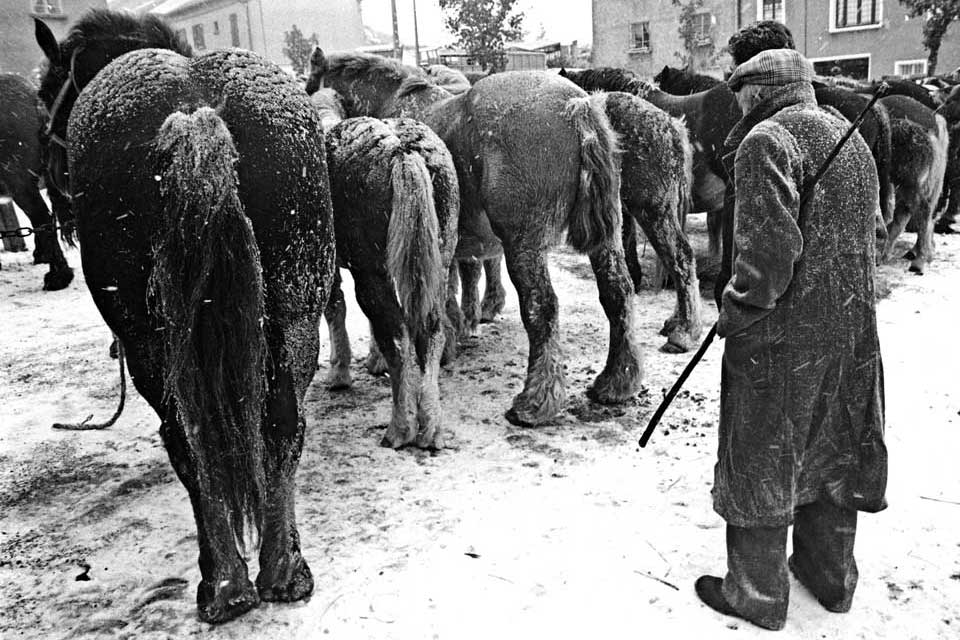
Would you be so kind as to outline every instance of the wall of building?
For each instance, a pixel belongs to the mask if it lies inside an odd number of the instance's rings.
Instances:
[[[905,9],[895,0],[881,0],[879,27],[851,30],[830,30],[830,16],[836,0],[784,0],[785,23],[794,35],[796,47],[826,72],[841,61],[869,55],[869,69],[865,72],[871,79],[895,74],[897,61],[925,60],[929,54],[922,46],[922,18],[907,18]],[[683,49],[677,29],[679,10],[670,0],[593,0],[593,65],[629,68],[644,77],[651,77],[665,65],[680,66],[680,59],[676,54]],[[758,19],[761,0],[706,0],[703,8],[715,16],[714,41],[719,53],[739,26],[753,23]],[[960,24],[953,24],[947,34],[941,47],[937,71],[942,74],[960,67]],[[630,23],[650,21],[650,51],[631,51]],[[720,76],[729,64],[729,55],[721,54],[713,67],[705,71]]]
[[[593,0],[593,65],[629,68],[645,78],[654,75],[666,65],[677,67],[682,65],[678,53],[684,49],[679,33],[679,9],[669,0]],[[736,30],[736,14],[734,0],[705,0],[702,12],[709,12],[713,18],[711,30],[715,53],[710,59],[700,58],[701,72],[719,75],[728,65],[728,57],[720,52],[730,34]],[[634,49],[632,40],[631,23],[649,22],[650,45],[648,50]]]
[[[0,0],[0,72],[14,72],[35,81],[37,71],[44,58],[35,40],[33,18],[38,17],[44,20],[58,40],[62,39],[79,16],[90,8],[106,8],[107,4],[106,0],[61,0],[57,2],[43,3],[58,7],[60,11],[52,13],[44,11],[35,13],[34,8],[37,3],[33,0]]]
[[[163,4],[152,11],[160,15],[187,37],[187,41],[199,51],[236,46],[254,51],[287,68],[291,62],[283,53],[286,32],[296,25],[306,38],[316,33],[321,47],[329,51],[356,48],[366,44],[359,6],[356,0],[342,0],[319,2],[312,0],[291,0],[281,3],[258,0],[241,1],[235,0],[209,0],[203,2],[192,3],[170,12]],[[197,28],[203,29],[203,47],[198,46]],[[236,16],[236,31],[232,26],[231,16]]]

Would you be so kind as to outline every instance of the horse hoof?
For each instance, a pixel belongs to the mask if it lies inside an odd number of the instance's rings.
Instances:
[[[382,376],[386,374],[388,370],[386,363],[382,356],[367,357],[366,368],[369,374],[373,376]]]
[[[669,334],[667,342],[660,348],[661,352],[674,354],[685,353],[690,351],[698,346],[698,340],[694,337],[699,335],[700,331],[690,332],[676,329]]]
[[[312,594],[314,587],[314,579],[308,566],[299,551],[292,554],[271,571],[263,568],[257,578],[257,589],[260,599],[265,602],[292,602],[305,599]]]
[[[918,275],[924,275],[924,268],[922,264],[912,263],[909,268],[909,272],[914,273]]]
[[[215,584],[206,580],[201,581],[198,587],[197,596],[198,614],[201,621],[213,624],[227,622],[258,606],[260,599],[254,586],[249,580],[245,579],[239,582],[231,580],[219,581]]]
[[[628,377],[618,380],[611,376],[605,376],[601,374],[593,384],[587,388],[586,394],[589,399],[594,402],[607,405],[624,403],[639,391],[639,381]]]
[[[913,250],[909,250],[904,254],[903,254],[902,258],[908,260],[913,260],[916,258],[915,254]]]
[[[940,220],[936,223],[934,227],[934,232],[940,234],[948,235],[958,233],[951,225],[953,223]]]
[[[69,267],[49,272],[44,275],[44,281],[43,290],[50,291],[55,291],[65,289],[72,281],[74,277],[73,269]]]
[[[481,310],[480,323],[484,324],[495,322],[497,317],[501,312],[504,306],[504,299],[497,299],[497,300],[489,302],[485,299],[481,306]]]
[[[330,391],[339,391],[349,389],[352,385],[352,377],[348,369],[347,370],[337,367],[330,371],[325,380],[325,384]]]

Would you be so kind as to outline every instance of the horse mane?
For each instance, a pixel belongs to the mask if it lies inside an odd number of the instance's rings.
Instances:
[[[387,79],[400,82],[409,77],[423,77],[422,73],[417,69],[403,64],[395,59],[362,52],[337,52],[327,57],[327,67],[324,74],[338,74],[348,78],[373,74],[380,75]]]
[[[695,73],[687,69],[675,68],[667,65],[653,79],[662,90],[672,93],[692,94],[707,90],[721,83],[723,81],[708,75]]]
[[[591,69],[587,69],[579,72],[567,72],[566,76],[580,86],[586,90],[620,91],[633,94],[642,98],[649,94],[655,88],[651,84],[638,78],[630,70],[612,67],[599,67]]]
[[[76,50],[98,43],[109,45],[113,43],[124,42],[128,44],[126,50],[145,48],[154,48],[169,49],[187,57],[192,56],[192,49],[171,27],[158,17],[150,14],[138,16],[126,12],[101,9],[92,9],[86,13],[73,25],[60,46],[63,59],[68,60]]]

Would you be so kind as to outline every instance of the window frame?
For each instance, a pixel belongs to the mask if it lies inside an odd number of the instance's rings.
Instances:
[[[764,5],[768,2],[779,4],[781,9],[782,17],[780,18],[773,18],[771,19],[785,25],[786,21],[786,8],[787,0],[757,0],[757,15],[756,20],[759,21],[767,20],[763,16]]]
[[[926,57],[921,59],[917,59],[895,60],[894,65],[894,75],[904,78],[911,77],[901,73],[901,65],[910,65],[921,64],[923,65],[923,69],[920,75],[926,77],[928,74],[928,65],[929,61]]]
[[[837,3],[842,2],[846,3],[851,2],[855,2],[858,0],[830,0],[829,5],[829,24],[828,31],[831,33],[841,33],[882,28],[884,16],[884,4],[883,0],[874,0],[877,11],[876,22],[868,24],[863,24],[852,26],[838,26],[836,22],[837,12]]]
[[[873,77],[873,66],[872,53],[859,53],[855,54],[851,54],[828,56],[814,57],[808,58],[808,59],[812,65],[818,62],[838,60],[844,60],[866,58],[867,60],[867,74],[866,78],[868,79]]]
[[[238,14],[232,12],[229,16],[231,35],[231,47],[240,47],[241,45],[239,18]]]
[[[646,53],[652,51],[651,42],[650,20],[643,20],[629,23],[629,39],[630,45],[627,52],[638,53]],[[645,46],[637,46],[636,34],[634,28],[634,27],[640,25],[646,25],[643,28],[643,35],[645,36],[646,44]]]

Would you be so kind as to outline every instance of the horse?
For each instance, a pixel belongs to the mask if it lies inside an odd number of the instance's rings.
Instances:
[[[675,95],[688,95],[705,91],[723,83],[720,79],[707,75],[694,73],[687,69],[674,68],[667,65],[653,78],[654,83],[666,92]]]
[[[672,95],[638,78],[627,70],[605,67],[563,75],[587,90],[617,90],[635,94],[674,115],[683,117],[695,149],[694,164],[693,210],[708,210],[711,253],[716,253],[719,244],[720,218],[733,212],[724,204],[725,184],[732,179],[723,167],[722,157],[726,136],[743,115],[733,93],[724,82],[705,91],[688,95]],[[882,106],[874,105],[858,129],[871,149],[878,172],[881,208],[877,221],[877,233],[881,238],[887,235],[884,223],[892,219],[890,168],[893,150],[888,116]],[[849,120],[854,120],[869,100],[850,92],[837,88],[819,87],[815,90],[819,104],[836,109]]]
[[[80,17],[60,44],[44,22],[36,20],[36,38],[49,63],[38,94],[52,115],[49,170],[72,191],[87,286],[103,318],[123,344],[134,385],[161,419],[160,432],[171,463],[190,498],[196,523],[201,578],[196,598],[201,621],[223,623],[266,601],[297,601],[310,595],[314,580],[301,552],[294,507],[294,479],[305,432],[303,397],[318,364],[319,322],[333,276],[335,245],[323,136],[319,118],[293,77],[255,54],[239,49],[213,51],[196,57],[170,27],[156,16],[93,9]],[[240,550],[258,532],[260,573],[252,584]]]
[[[40,137],[43,121],[39,114],[36,90],[26,79],[11,73],[0,73],[0,190],[5,191],[26,215],[32,225],[35,236],[34,264],[49,264],[49,270],[44,276],[43,289],[52,291],[66,288],[73,279],[73,271],[65,258],[55,230],[55,221],[59,216],[62,226],[69,217],[69,206],[56,190],[48,187],[48,193],[54,208],[54,217],[40,193],[39,182],[42,172],[41,144]],[[64,238],[70,242],[71,236],[67,233]]]
[[[480,80],[466,93],[455,96],[396,61],[368,54],[343,53],[326,56],[319,50],[313,54],[308,90],[327,85],[341,94],[349,116],[412,117],[428,124],[448,146],[457,170],[460,192],[460,240],[491,230],[501,242],[511,280],[517,289],[523,322],[530,343],[526,380],[505,418],[516,425],[540,425],[552,420],[566,405],[565,377],[559,344],[558,306],[547,268],[547,251],[559,242],[562,231],[573,248],[590,256],[602,303],[610,323],[610,342],[606,365],[587,393],[593,400],[606,403],[624,402],[638,391],[641,377],[641,355],[635,330],[634,296],[623,253],[616,139],[606,116],[594,102],[583,106],[575,101],[587,94],[548,72],[503,72]]]
[[[948,123],[949,144],[947,162],[940,200],[937,205],[935,215],[936,221],[934,229],[936,233],[950,234],[958,232],[952,228],[960,211],[960,123],[951,125]]]
[[[372,338],[367,366],[371,373],[389,372],[393,399],[392,419],[381,444],[395,448],[413,444],[426,449],[442,448],[439,372],[445,342],[455,344],[455,335],[445,310],[446,280],[457,242],[459,194],[455,167],[445,144],[424,124],[410,119],[380,119],[361,117],[342,120],[326,128],[327,155],[333,204],[338,265],[349,269],[353,277],[358,304],[370,321]],[[345,302],[337,274],[324,315],[328,323],[331,346],[328,386],[333,389],[348,388],[352,383],[349,367],[352,357],[345,324]],[[311,97],[329,122],[336,112],[337,101],[324,89]]]
[[[910,261],[909,271],[922,275],[925,267],[934,257],[933,218],[942,188],[948,158],[949,136],[946,118],[911,98],[900,94],[879,99],[890,114],[891,121],[893,154],[897,161],[891,168],[891,179],[896,188],[896,203],[892,220],[888,227],[888,236],[883,258],[889,260],[895,240],[911,221],[916,226],[917,238],[913,249],[904,256]]]

